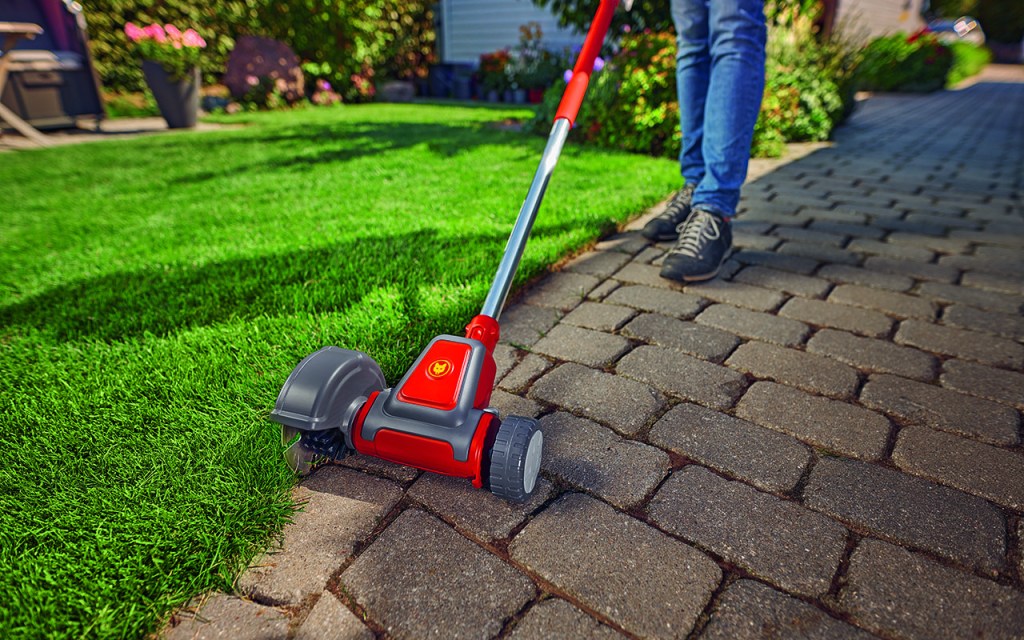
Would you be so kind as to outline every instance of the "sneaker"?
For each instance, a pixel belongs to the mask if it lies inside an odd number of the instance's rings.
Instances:
[[[687,184],[676,193],[663,212],[653,219],[647,222],[642,231],[643,236],[654,241],[675,241],[678,237],[677,227],[689,216],[691,210],[691,202],[695,187],[691,184]]]
[[[717,274],[732,244],[730,223],[716,213],[697,207],[678,229],[679,237],[677,244],[669,253],[665,260],[660,273],[661,277],[679,281],[699,281],[711,279]]]

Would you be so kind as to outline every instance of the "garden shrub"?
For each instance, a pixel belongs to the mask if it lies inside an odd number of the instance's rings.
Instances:
[[[865,47],[859,69],[859,86],[865,90],[884,91],[928,92],[943,88],[952,65],[953,56],[949,48],[942,44],[935,35],[926,31],[921,31],[909,36],[903,32],[876,38]]]
[[[87,15],[96,67],[105,88],[114,91],[138,91],[144,88],[139,62],[132,53],[122,30],[125,22],[148,23],[171,23],[195,28],[208,42],[201,65],[206,83],[214,82],[221,73],[237,38],[243,35],[255,35],[275,38],[288,44],[307,64],[302,65],[311,86],[318,79],[326,80],[349,101],[372,97],[374,80],[383,79],[411,79],[425,77],[433,54],[434,34],[431,4],[425,0],[229,0],[222,2],[201,2],[197,0],[94,0],[88,4]]]
[[[952,54],[952,64],[946,80],[946,86],[954,86],[965,79],[978,74],[992,59],[992,53],[987,49],[965,41],[957,41],[948,45]]]

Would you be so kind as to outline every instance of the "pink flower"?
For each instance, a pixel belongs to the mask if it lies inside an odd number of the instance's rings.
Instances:
[[[143,29],[133,23],[129,22],[124,26],[124,31],[127,36],[132,42],[136,42],[143,38],[146,34]]]
[[[157,24],[151,24],[143,29],[146,36],[159,43],[164,43],[166,40],[166,35],[163,28]]]
[[[206,46],[206,42],[195,30],[190,28],[183,33],[183,43],[185,46],[202,48]]]
[[[573,75],[573,71],[571,70],[566,70],[563,75],[563,77],[564,81],[568,84],[570,81]]]
[[[246,82],[250,87],[254,87],[259,84],[259,78],[254,75],[246,75]]]
[[[178,28],[171,24],[167,24],[165,27],[166,34],[173,40],[180,40],[182,36],[182,32]]]
[[[605,65],[605,61],[599,56],[595,58],[593,67],[593,71],[596,72],[601,71]]]
[[[330,91],[331,87],[330,83],[326,80],[322,79],[318,79],[316,83],[318,88],[322,91]]]

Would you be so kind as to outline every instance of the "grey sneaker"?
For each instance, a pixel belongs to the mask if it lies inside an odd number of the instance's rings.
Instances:
[[[685,222],[679,225],[679,238],[677,244],[669,253],[664,262],[660,275],[664,278],[679,281],[699,281],[711,279],[717,274],[725,257],[732,245],[731,228],[729,221],[724,219],[715,212],[704,209],[697,205]]]
[[[647,222],[642,231],[643,236],[654,241],[673,241],[677,239],[678,235],[677,227],[690,215],[692,198],[695,188],[693,184],[687,184],[678,191],[666,207],[664,211],[655,218]]]

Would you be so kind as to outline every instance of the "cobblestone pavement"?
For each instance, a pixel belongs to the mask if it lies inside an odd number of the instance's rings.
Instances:
[[[1024,452],[1021,421],[1024,394],[1024,71],[997,69],[1009,82],[980,81],[965,89],[926,96],[887,96],[868,99],[830,145],[813,147],[793,162],[757,163],[735,227],[737,250],[716,282],[678,287],[657,275],[667,245],[650,245],[637,232],[644,218],[549,275],[504,314],[496,405],[505,413],[539,416],[547,437],[542,481],[529,504],[513,506],[456,481],[358,457],[315,473],[298,491],[306,506],[284,535],[282,550],[267,555],[238,581],[236,595],[213,594],[175,617],[166,638],[735,638],[1024,638]]]

